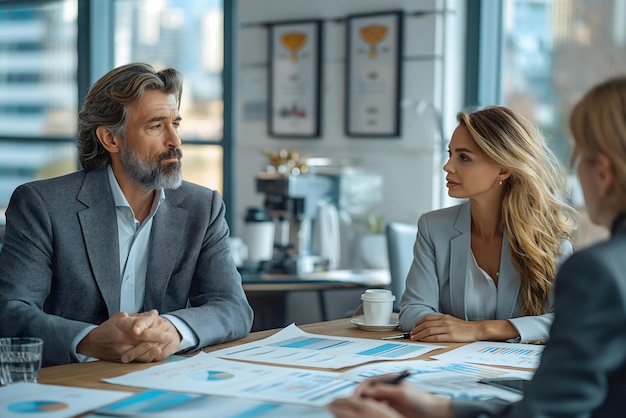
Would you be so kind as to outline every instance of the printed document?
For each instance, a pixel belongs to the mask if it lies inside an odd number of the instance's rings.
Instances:
[[[521,399],[522,395],[510,391],[479,383],[478,379],[489,378],[497,378],[501,377],[531,379],[533,372],[513,370],[463,363],[455,363],[438,360],[429,361],[419,360],[411,360],[395,362],[381,362],[357,367],[341,374],[341,378],[359,382],[369,378],[390,373],[398,374],[406,370],[411,374],[405,381],[425,391],[454,399],[475,400],[482,400],[494,398],[498,398],[509,402],[513,402]]]
[[[541,355],[544,349],[543,345],[491,342],[482,342],[474,342],[438,355],[432,356],[432,358],[456,362],[474,363],[497,366],[508,366],[522,368],[535,369],[538,367]]]
[[[234,359],[281,365],[298,366],[331,369],[335,369],[353,366],[373,361],[390,360],[402,360],[416,357],[446,346],[423,344],[412,342],[397,342],[357,338],[340,337],[306,333],[295,325],[291,324],[279,332],[265,339],[216,351],[210,354],[226,359]]]
[[[241,418],[332,418],[332,414],[328,410],[318,407],[264,402],[238,398],[235,402],[232,398],[156,390],[147,390],[96,411],[89,418],[115,417],[154,418],[191,418],[204,417]]]
[[[171,391],[252,399],[261,401],[299,404],[313,406],[323,406],[338,397],[350,396],[356,386],[355,382],[338,378],[338,373],[325,371],[280,367],[225,360],[214,356],[209,353],[200,352],[194,356],[184,360],[163,364],[114,378],[102,379],[106,382],[121,385]]]
[[[132,395],[132,393],[120,391],[111,391],[42,384],[38,383],[22,382],[0,387],[0,417],[6,418],[42,417],[49,418],[67,418],[76,416]]]

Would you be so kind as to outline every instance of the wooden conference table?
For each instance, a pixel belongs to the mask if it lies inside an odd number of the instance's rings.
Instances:
[[[160,363],[137,363],[125,364],[103,361],[86,363],[76,363],[42,368],[38,379],[39,383],[78,387],[139,392],[145,389],[110,384],[102,381],[103,378],[110,378],[151,367]],[[378,332],[360,330],[350,322],[350,318],[342,319],[303,325],[298,326],[303,330],[307,332],[334,336],[379,339],[384,336],[398,334],[400,330]],[[245,338],[231,342],[205,348],[207,352],[251,342],[265,338],[279,331],[280,329],[252,332]],[[447,347],[442,349],[437,349],[414,359],[429,359],[429,357],[463,345],[462,343],[446,343]],[[347,371],[349,368],[328,371]]]

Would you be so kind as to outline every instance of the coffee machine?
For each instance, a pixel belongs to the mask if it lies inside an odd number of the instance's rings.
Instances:
[[[329,270],[332,254],[339,252],[338,220],[334,221],[337,213],[336,206],[339,200],[339,176],[307,173],[301,174],[289,174],[262,172],[256,178],[257,191],[264,194],[264,208],[275,224],[274,258],[266,265],[266,271],[273,273],[298,274]],[[320,253],[319,248],[314,248],[314,243],[329,253],[325,255]],[[324,233],[324,238],[319,237]]]

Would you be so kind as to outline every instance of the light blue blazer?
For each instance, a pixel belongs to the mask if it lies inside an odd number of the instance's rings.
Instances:
[[[418,233],[414,248],[414,258],[406,280],[406,288],[399,305],[401,328],[406,331],[411,330],[418,319],[428,314],[437,313],[449,314],[458,318],[468,320],[466,308],[466,282],[468,278],[468,259],[471,249],[471,217],[469,201],[460,205],[430,212],[422,215],[418,222]],[[502,247],[497,294],[496,319],[508,319],[519,332],[521,342],[547,339],[553,318],[552,296],[546,301],[548,313],[538,316],[522,316],[523,304],[519,294],[520,284],[519,276],[511,263],[509,243],[505,238]],[[561,245],[560,263],[572,253],[572,244],[565,239]]]

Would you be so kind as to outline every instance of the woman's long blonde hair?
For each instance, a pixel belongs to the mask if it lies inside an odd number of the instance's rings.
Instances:
[[[567,202],[567,178],[564,170],[548,147],[544,137],[536,127],[520,115],[508,108],[500,106],[492,106],[470,113],[459,112],[456,119],[467,128],[472,138],[489,161],[508,170],[512,175],[502,183],[503,193],[502,220],[510,247],[512,263],[519,276],[524,315],[539,315],[546,312],[546,303],[557,269],[557,255],[562,253],[560,245],[563,239],[571,239],[574,226],[574,211]]]

